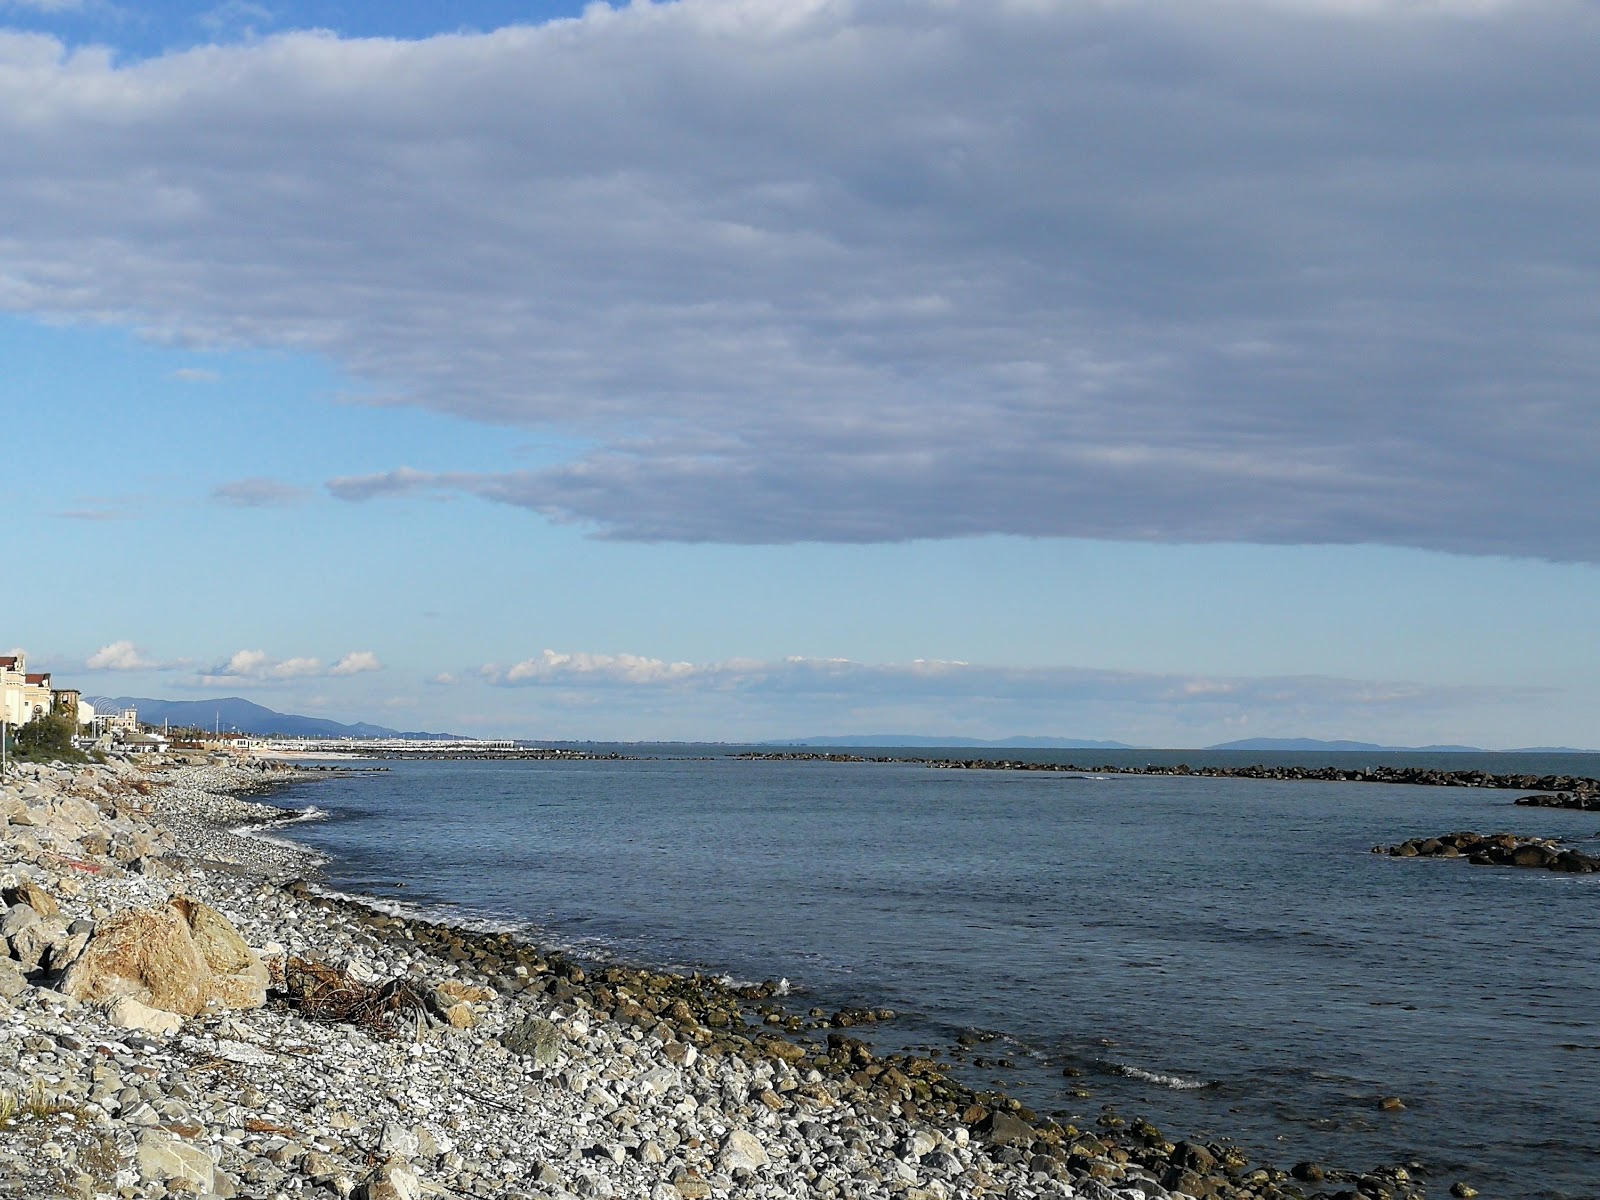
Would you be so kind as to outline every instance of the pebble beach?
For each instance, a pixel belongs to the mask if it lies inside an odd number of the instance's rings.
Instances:
[[[262,832],[302,814],[270,805],[272,787],[299,777],[291,764],[149,757],[79,767],[19,765],[0,788],[0,887],[0,1197],[85,1197],[537,1198],[821,1197],[923,1200],[986,1196],[1104,1200],[1345,1200],[1476,1194],[1463,1181],[1423,1180],[1414,1164],[1350,1172],[1311,1162],[1254,1164],[1229,1144],[1190,1142],[1129,1115],[1085,1129],[1041,1119],[1012,1098],[972,1091],[932,1060],[874,1052],[868,1011],[840,1020],[789,1011],[777,983],[747,985],[610,964],[583,964],[500,933],[428,923],[318,890],[316,856]],[[200,976],[178,990],[165,958],[129,945],[130,930],[165,929]],[[177,1012],[156,1002],[170,994],[193,999]]]

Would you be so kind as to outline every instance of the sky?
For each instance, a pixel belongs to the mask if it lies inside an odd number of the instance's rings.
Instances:
[[[0,0],[0,581],[0,644],[90,696],[245,697],[277,709],[408,729],[541,739],[744,740],[872,733],[1076,736],[1182,748],[1259,735],[1355,738],[1389,744],[1600,747],[1600,241],[1592,232],[1600,193],[1600,8],[1562,0],[684,0],[673,3],[207,4]]]

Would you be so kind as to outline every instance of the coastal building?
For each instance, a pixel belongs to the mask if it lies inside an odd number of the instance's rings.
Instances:
[[[36,718],[54,714],[67,715],[79,729],[91,723],[95,717],[93,707],[84,702],[78,689],[55,689],[50,672],[28,672],[25,654],[19,651],[9,655],[0,656],[0,719],[13,726],[25,725]]]
[[[132,753],[165,753],[169,746],[169,740],[160,734],[152,733],[137,733],[119,739],[117,743],[119,749]]]
[[[12,655],[0,656],[0,713],[10,725],[23,725],[37,717],[49,714],[54,707],[50,673],[28,673],[25,655],[19,652]]]
[[[109,712],[95,716],[98,723],[97,732],[107,732],[119,736],[132,736],[141,732],[136,708],[128,707],[114,712]]]

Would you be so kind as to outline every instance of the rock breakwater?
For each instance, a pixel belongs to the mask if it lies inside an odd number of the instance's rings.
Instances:
[[[1375,766],[1357,768],[1253,765],[1237,766],[1148,764],[1143,766],[1089,765],[1005,759],[949,759],[791,751],[749,752],[737,758],[766,761],[821,761],[839,763],[910,763],[936,769],[1021,771],[1083,775],[1130,775],[1369,783],[1524,790],[1569,794],[1562,807],[1600,807],[1600,780],[1580,776],[1485,772],[1480,770],[1445,770],[1431,767]],[[1527,797],[1529,803],[1542,798]],[[1569,802],[1581,798],[1581,805]]]
[[[843,1200],[953,1200],[957,1197],[1272,1200],[1335,1195],[1387,1200],[1423,1194],[1412,1168],[1353,1173],[1300,1163],[1292,1172],[1253,1165],[1232,1145],[1171,1139],[1147,1123],[1108,1116],[1092,1131],[1044,1119],[1004,1095],[971,1092],[926,1058],[881,1054],[846,1029],[883,1018],[881,1009],[803,1016],[783,1008],[780,984],[734,986],[711,978],[581,962],[529,946],[504,933],[476,931],[386,913],[303,882],[316,860],[291,846],[234,832],[296,815],[238,796],[292,776],[268,766],[112,764],[72,769],[29,768],[0,787],[5,859],[0,865],[0,1196],[337,1198],[500,1197],[510,1200],[809,1196]],[[100,982],[72,987],[75,970]]]
[[[1600,811],[1600,791],[1564,791],[1526,796],[1516,799],[1515,804],[1519,806],[1578,810],[1579,811]]]
[[[1436,837],[1411,839],[1395,845],[1373,847],[1373,853],[1402,858],[1435,857],[1464,859],[1472,864],[1546,869],[1577,874],[1600,872],[1600,858],[1564,846],[1552,840],[1506,833],[1484,835],[1469,831],[1446,834]]]

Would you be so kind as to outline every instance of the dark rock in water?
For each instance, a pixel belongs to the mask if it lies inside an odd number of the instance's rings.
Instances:
[[[1558,808],[1582,811],[1600,811],[1600,791],[1586,789],[1575,791],[1559,791],[1552,794],[1529,795],[1517,799],[1514,803],[1520,806]]]
[[[1292,1166],[1290,1174],[1297,1180],[1304,1182],[1320,1182],[1326,1178],[1326,1170],[1320,1165],[1313,1162],[1301,1162]]]
[[[1171,1162],[1178,1166],[1200,1174],[1212,1171],[1217,1165],[1216,1157],[1205,1147],[1196,1143],[1185,1141],[1177,1144],[1169,1156]]]
[[[1471,864],[1485,866],[1509,866],[1556,870],[1572,873],[1591,873],[1600,868],[1600,859],[1560,845],[1548,839],[1525,837],[1510,833],[1483,835],[1468,831],[1452,833],[1435,838],[1413,839],[1391,846],[1374,846],[1374,852],[1398,858],[1435,857],[1466,857]]]
[[[994,1146],[1027,1147],[1036,1139],[1034,1129],[1016,1116],[1005,1112],[994,1112],[987,1115],[973,1127],[975,1133]]]

